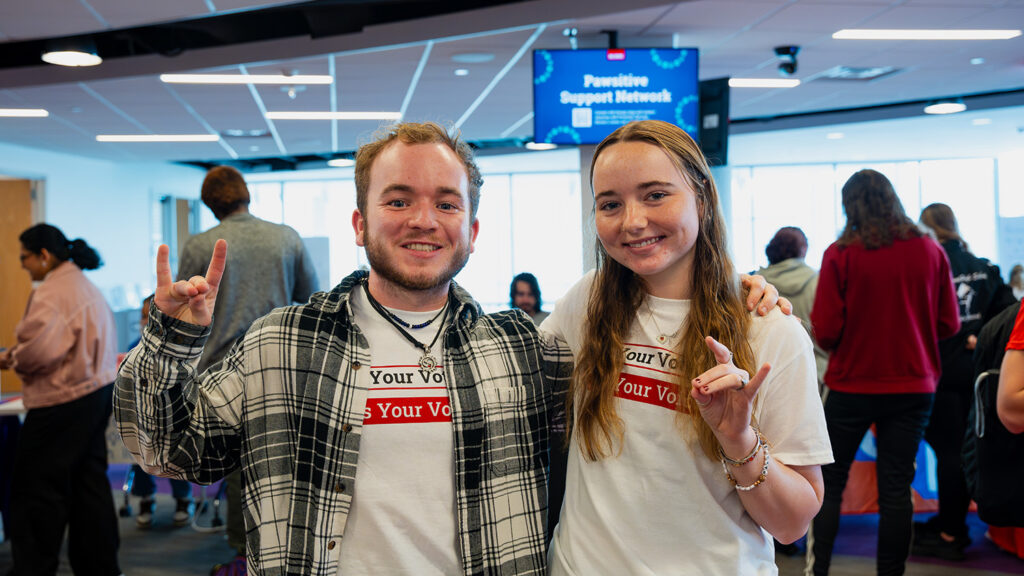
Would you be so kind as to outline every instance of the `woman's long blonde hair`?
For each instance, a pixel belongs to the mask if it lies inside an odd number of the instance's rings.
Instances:
[[[747,338],[750,319],[741,297],[733,265],[727,251],[726,228],[718,208],[718,194],[707,163],[698,146],[686,132],[671,124],[659,121],[638,121],[622,126],[602,141],[595,150],[590,176],[593,183],[593,168],[602,152],[618,142],[640,142],[650,144],[666,152],[695,193],[700,229],[694,247],[693,286],[690,310],[682,326],[681,339],[674,351],[679,358],[677,417],[687,413],[704,452],[711,459],[718,458],[718,442],[690,395],[691,380],[718,363],[704,342],[705,336],[711,336],[733,351],[735,365],[753,375],[755,371],[755,359]],[[643,279],[611,258],[598,241],[598,270],[590,293],[582,349],[576,361],[568,397],[570,415],[575,414],[579,445],[588,460],[598,460],[620,450],[625,425],[615,410],[615,395],[624,361],[624,341],[647,292]]]

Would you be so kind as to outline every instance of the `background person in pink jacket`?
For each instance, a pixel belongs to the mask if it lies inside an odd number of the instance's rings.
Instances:
[[[116,333],[113,315],[99,290],[81,272],[99,267],[102,263],[96,251],[80,238],[70,242],[57,227],[39,223],[20,234],[22,266],[39,285],[31,294],[24,316],[16,328],[16,345],[0,355],[0,369],[13,368],[24,383],[23,400],[28,412],[19,435],[12,482],[10,534],[15,575],[53,574],[57,570],[64,532],[68,530],[68,554],[73,573],[112,576],[120,574],[117,557],[119,537],[111,490],[106,478],[107,462],[104,432],[112,410],[112,386],[116,371]]]
[[[864,169],[851,176],[842,189],[842,202],[847,221],[841,236],[824,253],[811,319],[817,343],[831,355],[823,381],[829,389],[824,410],[835,463],[823,466],[824,502],[809,531],[808,566],[816,576],[827,574],[838,526],[842,496],[858,446],[872,424],[876,426],[879,523],[877,569],[879,575],[903,574],[911,542],[913,506],[911,487],[916,453],[928,422],[941,366],[938,341],[956,334],[960,327],[958,302],[953,287],[950,263],[942,247],[908,218],[889,180],[876,170]]]

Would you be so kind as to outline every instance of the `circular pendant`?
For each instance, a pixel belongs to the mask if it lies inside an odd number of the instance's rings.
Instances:
[[[663,344],[667,342],[668,341],[668,337],[664,335],[659,335],[657,339],[659,343]]]
[[[437,366],[437,360],[432,356],[428,354],[424,354],[419,360],[419,365],[421,369],[429,371],[433,371]]]

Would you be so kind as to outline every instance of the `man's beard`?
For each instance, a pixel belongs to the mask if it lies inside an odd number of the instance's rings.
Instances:
[[[523,303],[515,305],[525,312],[530,315],[534,314],[536,311],[536,305],[533,303],[529,303],[525,302]]]
[[[464,244],[458,247],[445,266],[434,277],[423,277],[422,274],[416,275],[411,275],[404,272],[389,259],[383,246],[376,242],[375,238],[367,228],[364,232],[365,240],[365,251],[372,270],[390,283],[409,290],[429,290],[447,285],[462,269],[467,263],[470,253],[468,246]]]

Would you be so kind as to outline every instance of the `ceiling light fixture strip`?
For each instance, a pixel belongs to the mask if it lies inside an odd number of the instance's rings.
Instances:
[[[327,85],[333,83],[333,75],[257,75],[232,74],[160,74],[160,80],[166,83],[197,84],[218,84],[235,85],[244,84],[275,85]]]
[[[49,117],[49,112],[44,109],[11,108],[0,108],[0,117],[20,117],[24,118],[35,117]]]
[[[400,120],[402,116],[400,112],[381,112],[377,111],[363,112],[298,111],[276,111],[274,112],[265,112],[266,118],[273,120],[388,120],[395,121]]]
[[[833,39],[870,40],[1004,40],[1018,37],[1022,35],[1022,30],[1001,30],[963,29],[959,30],[939,29],[842,29],[832,34]]]
[[[729,86],[732,88],[792,88],[800,85],[801,81],[797,79],[747,78],[729,78]]]
[[[213,134],[132,134],[122,135],[110,134],[108,135],[96,135],[96,141],[101,142],[133,142],[137,143],[148,142],[215,142],[220,139],[219,135]]]

